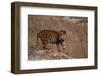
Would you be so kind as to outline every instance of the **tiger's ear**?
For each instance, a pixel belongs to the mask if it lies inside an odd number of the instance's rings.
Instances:
[[[61,30],[59,33],[62,35],[66,34],[66,31],[65,30]]]

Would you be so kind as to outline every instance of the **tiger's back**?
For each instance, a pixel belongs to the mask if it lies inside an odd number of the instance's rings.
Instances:
[[[59,33],[59,32],[51,30],[42,30],[44,31],[40,31],[37,35],[41,40],[43,44],[51,43],[56,44],[58,43],[57,40],[58,39],[60,34]]]

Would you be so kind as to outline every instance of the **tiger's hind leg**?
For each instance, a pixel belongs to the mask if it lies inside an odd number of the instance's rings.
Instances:
[[[43,45],[43,50],[47,53],[49,54],[51,52],[49,50],[51,49],[47,48],[47,43],[46,43],[44,44]]]
[[[47,47],[47,42],[46,41],[42,41],[43,46],[43,50],[49,49]]]
[[[47,44],[43,44],[43,50],[45,50],[47,46]]]

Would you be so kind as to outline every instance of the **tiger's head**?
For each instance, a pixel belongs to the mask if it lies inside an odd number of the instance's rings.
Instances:
[[[60,30],[62,31],[59,31],[60,36],[59,37],[59,42],[63,47],[64,45],[64,44],[66,36],[66,31],[64,30]]]

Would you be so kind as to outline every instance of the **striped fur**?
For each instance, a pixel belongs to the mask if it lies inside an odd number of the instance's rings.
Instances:
[[[48,30],[44,30],[40,31],[37,35],[37,43],[39,38],[40,39],[43,45],[43,49],[46,49],[46,47],[48,43],[55,44],[59,45],[59,44],[63,46],[64,38],[63,40],[63,35],[67,34],[66,33],[66,31],[62,30],[58,32],[59,31]]]

